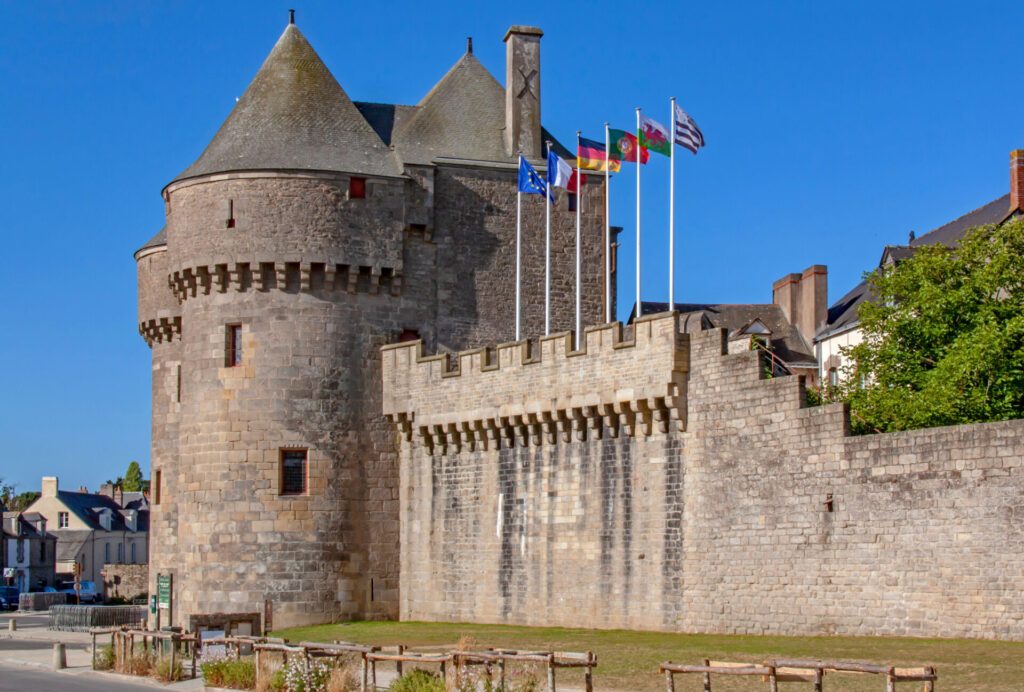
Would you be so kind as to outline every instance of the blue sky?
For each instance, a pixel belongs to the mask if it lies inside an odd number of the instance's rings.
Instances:
[[[239,97],[284,27],[289,6],[298,8],[298,23],[352,99],[415,104],[463,53],[466,36],[474,36],[475,54],[503,81],[503,35],[510,23],[542,26],[542,98],[545,125],[567,143],[578,128],[597,139],[604,122],[631,128],[636,105],[665,121],[673,94],[703,128],[709,146],[697,157],[677,155],[677,300],[697,302],[770,302],[772,280],[817,262],[829,266],[830,298],[834,301],[877,261],[883,245],[905,242],[908,231],[925,232],[1008,191],[1008,151],[1024,146],[1024,91],[1020,87],[1022,49],[1013,34],[1024,24],[1024,2],[766,2],[564,3],[292,2],[0,2],[0,133],[0,223],[5,261],[0,276],[0,440],[0,476],[24,489],[38,488],[40,475],[56,473],[65,487],[90,486],[121,474],[131,459],[149,463],[149,351],[136,332],[134,251],[162,226],[161,188],[196,158]],[[665,299],[667,288],[667,161],[656,157],[644,171],[644,297]],[[625,226],[621,259],[621,314],[633,297],[633,174],[630,166],[613,184],[613,222]]]

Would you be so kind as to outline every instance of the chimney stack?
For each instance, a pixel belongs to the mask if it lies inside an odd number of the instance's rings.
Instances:
[[[823,265],[814,265],[804,270],[801,274],[789,274],[773,283],[773,303],[781,307],[788,321],[794,325],[809,345],[813,345],[814,336],[826,323],[828,310],[827,297],[827,267]]]
[[[1010,211],[1024,211],[1024,149],[1019,149],[1011,152],[1010,157]]]
[[[41,488],[41,493],[42,497],[56,497],[59,489],[59,481],[57,476],[50,476],[48,477],[42,477]]]
[[[543,34],[540,28],[516,25],[509,28],[504,39],[506,46],[506,113],[505,136],[506,153],[511,157],[519,153],[528,158],[537,159],[542,158],[540,87],[540,40]]]

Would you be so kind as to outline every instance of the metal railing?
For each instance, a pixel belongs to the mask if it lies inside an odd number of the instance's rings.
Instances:
[[[101,627],[114,627],[124,625],[131,625],[135,626],[145,622],[147,615],[147,607],[131,606],[92,606],[54,605],[49,608],[49,619],[48,628],[52,630],[67,631],[88,631],[92,628]]]

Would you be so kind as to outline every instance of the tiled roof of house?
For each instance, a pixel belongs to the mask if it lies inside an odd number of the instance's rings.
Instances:
[[[89,530],[61,530],[58,535],[56,557],[57,562],[75,561],[82,547],[90,538],[94,534]]]
[[[99,513],[103,510],[109,510],[111,514],[110,531],[121,531],[127,529],[121,507],[111,498],[106,495],[68,491],[58,491],[58,499],[73,513],[93,530],[106,530],[100,522]],[[146,530],[148,526],[148,512],[144,511],[139,513],[139,530]],[[142,528],[144,520],[146,528]]]
[[[1003,223],[1010,215],[1010,201],[1008,193],[911,241],[908,246],[886,246],[880,261],[880,265],[889,260],[897,261],[913,255],[915,249],[922,246],[941,243],[951,247],[959,242],[970,229],[982,225]],[[819,339],[855,327],[859,321],[858,314],[859,306],[865,301],[871,299],[870,288],[866,281],[862,281],[829,308],[827,323],[819,332],[815,338]]]
[[[683,304],[677,303],[674,308],[681,313],[681,325],[684,331],[692,332],[710,328],[725,328],[732,334],[759,319],[771,332],[770,340],[774,353],[782,360],[790,364],[812,364],[816,362],[813,351],[796,328],[786,318],[780,306],[773,304]],[[668,310],[668,303],[644,301],[642,311],[644,315],[660,313]],[[632,322],[635,305],[630,316]]]

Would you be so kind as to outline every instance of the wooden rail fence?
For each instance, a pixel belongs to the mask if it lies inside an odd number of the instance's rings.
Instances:
[[[812,684],[815,692],[823,692],[826,673],[838,673],[885,676],[886,692],[896,692],[896,683],[923,682],[923,692],[933,692],[937,676],[933,667],[900,667],[853,661],[831,661],[812,659],[773,659],[762,664],[712,661],[705,659],[702,665],[687,665],[668,662],[661,664],[659,670],[665,676],[666,692],[675,692],[675,674],[699,674],[703,676],[703,692],[712,692],[712,675],[720,675],[761,677],[767,684],[770,692],[777,692],[779,682]]]

